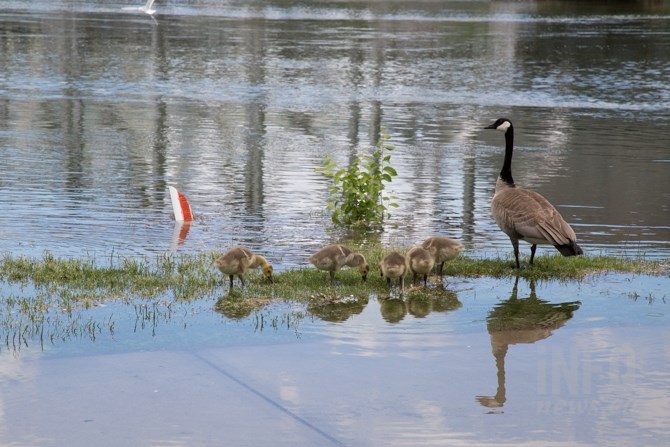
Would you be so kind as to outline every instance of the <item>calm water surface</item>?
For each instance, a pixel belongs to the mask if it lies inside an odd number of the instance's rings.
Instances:
[[[45,249],[62,256],[163,253],[175,248],[167,185],[175,185],[189,197],[197,217],[180,251],[220,250],[239,242],[263,249],[287,267],[305,263],[305,253],[342,235],[330,230],[324,207],[328,181],[313,170],[330,154],[345,164],[354,150],[369,148],[383,125],[397,148],[392,162],[400,174],[391,188],[399,195],[401,208],[388,222],[383,240],[408,245],[436,232],[462,239],[472,254],[509,253],[509,243],[492,221],[488,208],[502,159],[503,136],[481,129],[500,116],[512,117],[516,127],[515,178],[520,185],[535,188],[556,203],[590,253],[613,252],[629,256],[667,257],[670,241],[670,120],[666,117],[670,101],[670,39],[667,5],[662,2],[638,9],[631,6],[577,10],[551,2],[418,2],[408,9],[397,3],[308,3],[161,2],[156,19],[122,10],[123,3],[3,2],[0,90],[0,178],[2,217],[0,251],[40,256]]]
[[[391,185],[401,204],[379,237],[383,243],[409,245],[437,232],[463,241],[471,257],[509,256],[511,245],[492,220],[488,209],[502,160],[503,136],[482,128],[501,116],[512,118],[516,128],[515,181],[548,196],[574,228],[586,252],[667,260],[670,252],[670,7],[667,2],[371,2],[160,1],[154,18],[121,9],[130,2],[0,1],[0,254],[39,256],[46,251],[65,257],[153,256],[167,252],[200,253],[242,243],[266,253],[278,270],[306,265],[306,257],[317,247],[343,237],[323,210],[329,182],[315,171],[329,154],[344,165],[356,151],[373,146],[381,127],[393,136],[393,164],[399,174]],[[11,299],[40,296],[30,285],[2,283],[0,369],[0,445],[260,445],[584,445],[668,445],[669,387],[668,277],[613,275],[570,283],[451,279],[448,303],[371,299],[332,313],[292,304],[273,305],[239,320],[213,311],[211,297],[186,304],[166,298],[128,303],[108,302],[72,313],[48,311],[41,329],[7,303]],[[182,238],[171,216],[167,185],[175,185],[190,198],[197,219]]]

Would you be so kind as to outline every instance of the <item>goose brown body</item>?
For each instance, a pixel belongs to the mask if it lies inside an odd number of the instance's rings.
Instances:
[[[529,264],[532,265],[537,245],[542,244],[553,245],[562,255],[567,256],[581,255],[583,251],[576,241],[576,235],[574,231],[552,204],[545,198],[537,192],[517,187],[514,183],[511,171],[514,131],[511,121],[502,117],[486,128],[499,130],[505,133],[506,146],[504,162],[496,186],[491,208],[494,219],[502,231],[510,238],[515,254],[516,267],[520,269],[518,241],[523,240],[531,244],[531,256]]]
[[[438,269],[438,274],[442,275],[444,263],[455,258],[463,251],[464,247],[462,244],[457,241],[447,237],[441,236],[435,236],[427,239],[422,243],[422,247],[430,252]]]
[[[327,246],[310,256],[309,260],[317,269],[329,272],[331,285],[333,285],[335,272],[345,266],[352,267],[358,267],[364,282],[366,280],[369,269],[368,263],[363,255],[354,252],[346,246],[337,244]]]
[[[435,263],[433,255],[429,251],[422,247],[413,247],[407,254],[407,263],[409,271],[413,274],[413,282],[416,283],[418,275],[422,275],[424,286],[427,286],[427,279],[428,275],[434,267]]]
[[[392,279],[398,279],[399,283],[400,289],[404,291],[404,277],[407,272],[406,257],[396,251],[394,251],[385,256],[379,263],[379,267],[381,272],[381,276],[386,278],[388,284],[390,287]]]
[[[261,268],[265,277],[267,277],[272,283],[273,279],[272,275],[273,271],[271,264],[262,256],[253,254],[249,249],[242,247],[236,247],[229,250],[213,262],[214,266],[218,268],[224,275],[228,275],[230,280],[230,291],[233,287],[233,279],[236,274],[240,280],[242,287],[245,283],[244,273],[249,269]]]

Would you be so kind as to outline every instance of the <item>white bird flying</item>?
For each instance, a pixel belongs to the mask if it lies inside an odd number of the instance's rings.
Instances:
[[[155,0],[147,0],[146,4],[144,6],[138,7],[134,6],[126,7],[121,8],[124,10],[130,10],[141,11],[149,15],[153,15],[156,11],[155,9],[152,9],[153,4]]]

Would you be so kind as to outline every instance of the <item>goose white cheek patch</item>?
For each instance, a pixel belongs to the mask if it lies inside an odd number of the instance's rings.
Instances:
[[[506,132],[508,128],[509,128],[511,124],[509,121],[506,121],[504,122],[495,129],[501,131],[503,132]]]

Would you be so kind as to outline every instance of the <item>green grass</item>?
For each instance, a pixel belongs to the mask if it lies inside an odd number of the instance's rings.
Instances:
[[[112,316],[103,321],[95,321],[78,310],[97,305],[107,300],[118,300],[134,307],[140,324],[152,325],[164,314],[169,316],[174,302],[188,303],[192,300],[213,300],[214,310],[231,319],[238,319],[255,315],[257,327],[297,326],[305,311],[326,321],[344,321],[352,315],[362,312],[371,297],[379,300],[383,316],[389,323],[404,317],[406,311],[417,316],[427,315],[430,311],[456,309],[462,305],[454,292],[448,289],[451,278],[508,277],[520,276],[530,280],[547,280],[578,281],[586,276],[612,272],[655,275],[670,274],[670,264],[639,259],[628,259],[600,256],[588,256],[565,258],[559,255],[539,256],[532,267],[518,271],[512,268],[512,259],[478,259],[462,256],[444,265],[446,287],[442,287],[438,277],[431,277],[429,287],[411,286],[411,278],[406,278],[406,289],[402,300],[396,284],[390,290],[376,268],[379,261],[390,249],[376,246],[363,250],[371,268],[367,281],[363,283],[357,269],[344,269],[336,273],[336,286],[330,287],[328,273],[309,267],[282,271],[276,264],[274,283],[270,283],[257,271],[248,273],[246,285],[243,289],[235,279],[235,289],[230,293],[228,282],[211,264],[219,253],[206,253],[197,255],[159,256],[155,258],[118,258],[98,262],[94,259],[60,259],[48,253],[39,258],[5,256],[0,259],[0,343],[15,352],[31,340],[38,340],[42,345],[75,338],[94,339],[103,332],[114,334],[115,322]],[[288,303],[291,310],[279,316],[262,310],[274,302]],[[635,293],[633,299],[642,298]]]
[[[48,306],[45,302],[56,301],[65,309],[76,303],[84,304],[107,299],[126,299],[168,297],[177,300],[188,300],[212,297],[232,299],[253,298],[261,302],[269,300],[322,301],[335,301],[345,297],[356,297],[363,299],[371,295],[382,297],[389,296],[389,290],[377,267],[379,261],[388,250],[375,247],[364,251],[371,268],[367,282],[362,282],[357,269],[344,269],[336,273],[337,286],[330,287],[327,273],[311,268],[292,269],[276,273],[274,283],[270,284],[256,271],[248,273],[248,285],[241,289],[236,279],[234,292],[228,293],[228,281],[211,265],[218,253],[172,256],[159,256],[154,259],[119,258],[102,265],[91,259],[59,259],[47,253],[41,258],[14,257],[6,254],[0,261],[0,282],[34,286],[40,296],[35,305]],[[528,279],[547,280],[579,280],[589,275],[611,272],[621,272],[641,274],[668,274],[670,266],[661,262],[603,256],[585,256],[566,258],[557,254],[537,257],[533,266],[519,271],[513,269],[511,259],[478,259],[462,256],[445,264],[444,273],[448,281],[449,277],[492,277],[496,278],[520,276]],[[429,293],[431,289],[409,287],[408,293]],[[433,284],[438,280],[433,276]],[[410,285],[410,277],[405,284]]]

